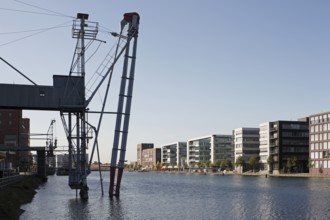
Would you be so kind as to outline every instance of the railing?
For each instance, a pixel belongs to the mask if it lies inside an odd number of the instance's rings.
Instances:
[[[24,178],[24,175],[15,174],[17,175],[7,176],[9,177],[4,177],[0,178],[0,188],[2,188],[12,184],[16,183],[20,181]]]

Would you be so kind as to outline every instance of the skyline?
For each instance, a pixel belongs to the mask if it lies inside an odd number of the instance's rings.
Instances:
[[[258,127],[260,123],[279,120],[294,120],[317,113],[330,111],[326,90],[329,78],[330,44],[330,31],[328,27],[330,2],[323,0],[315,2],[304,0],[264,2],[260,0],[242,1],[189,1],[189,6],[183,2],[168,2],[145,0],[137,2],[107,1],[101,0],[96,4],[92,2],[68,3],[63,0],[47,3],[40,0],[34,0],[27,3],[74,17],[80,12],[89,14],[89,21],[99,22],[102,27],[98,37],[111,45],[114,41],[103,31],[118,31],[123,13],[137,11],[141,17],[133,98],[126,159],[130,161],[136,160],[136,146],[140,143],[154,143],[156,147],[178,141],[182,141],[211,134],[230,134],[233,129],[241,127]],[[63,16],[51,16],[7,10],[2,8],[18,10],[51,13],[22,3],[28,1],[15,1],[5,0],[2,6],[0,18],[4,21],[0,36],[0,46],[1,56],[33,80],[42,85],[52,85],[52,74],[68,74],[75,46],[75,40],[71,38],[72,18]],[[58,112],[23,111],[23,116],[31,119],[31,132],[35,133],[47,131],[50,121],[56,117],[59,145],[66,145],[66,139]],[[114,116],[106,116],[101,131],[100,138],[101,162],[109,162],[111,153],[114,128]],[[2,63],[0,63],[1,83],[29,83]],[[17,35],[4,33],[52,27],[60,24],[67,27],[57,28],[8,44],[6,43],[37,32],[21,33]],[[93,56],[95,62],[87,63],[89,73],[94,71],[103,58],[104,51],[101,44],[99,51],[102,54]],[[113,100],[118,96],[118,83],[112,86]],[[116,101],[111,101],[108,111],[116,109]],[[121,66],[119,64],[116,75],[120,75]],[[92,105],[98,107],[99,102]]]

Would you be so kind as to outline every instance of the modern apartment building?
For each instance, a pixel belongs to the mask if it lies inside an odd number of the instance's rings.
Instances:
[[[270,156],[272,156],[273,162],[272,167],[273,173],[278,173],[282,171],[287,172],[295,166],[295,171],[300,172],[308,172],[309,145],[309,123],[308,118],[297,121],[279,121],[271,122],[269,127],[270,133]],[[292,163],[294,161],[294,165]]]
[[[177,142],[175,143],[164,145],[161,147],[162,151],[161,159],[162,163],[173,164],[177,165],[178,166],[183,164],[186,162],[187,154],[187,142]]]
[[[161,163],[161,148],[147,148],[142,151],[141,160],[141,164],[143,168],[147,168],[150,169],[158,163]]]
[[[232,161],[232,135],[218,135],[212,134],[214,135],[203,136],[205,137],[196,138],[188,140],[187,145],[188,150],[187,151],[187,161],[188,165],[197,164],[195,163],[201,162],[205,163],[209,162],[214,163],[217,161],[226,160],[228,159]]]
[[[260,162],[260,170],[268,172],[270,169],[268,162],[267,163],[270,153],[270,140],[269,136],[270,132],[270,122],[266,122],[259,125],[260,130],[259,133],[259,143],[260,143],[259,147],[260,153],[259,152]]]
[[[137,163],[140,165],[142,165],[142,154],[143,150],[148,149],[154,148],[154,144],[152,143],[140,143],[142,144],[138,144],[137,147]]]
[[[151,168],[158,163],[161,163],[161,149],[159,148],[154,148],[154,144],[152,143],[142,143],[137,145],[137,163],[143,167],[144,168]]]
[[[310,116],[310,154],[311,164],[310,173],[316,175],[314,174],[323,175],[330,175],[330,112],[325,112],[323,113],[315,114]]]
[[[233,131],[234,150],[234,154],[235,162],[238,157],[243,157],[246,162],[253,156],[259,158],[259,128],[238,128]]]

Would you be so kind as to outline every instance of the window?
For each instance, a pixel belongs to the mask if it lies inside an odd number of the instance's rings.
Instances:
[[[327,149],[326,151],[323,151],[322,154],[322,158],[330,158],[330,153]]]
[[[315,135],[311,135],[311,141],[314,141],[315,139]]]

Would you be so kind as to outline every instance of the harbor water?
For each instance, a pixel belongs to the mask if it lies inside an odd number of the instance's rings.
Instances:
[[[68,176],[49,176],[48,181],[38,189],[32,202],[21,207],[25,210],[20,219],[78,219],[104,219],[125,220],[135,219],[139,220],[166,219],[170,220],[177,219],[206,219],[300,219],[330,219],[330,179],[322,178],[302,178],[253,176],[225,175],[174,174],[147,172],[125,172],[122,181],[121,194],[119,198],[110,199],[108,195],[109,179],[109,172],[103,172],[104,180],[104,196],[102,196],[98,172],[93,172],[88,176],[89,194],[89,201],[83,201],[76,197],[76,191],[68,188]]]

